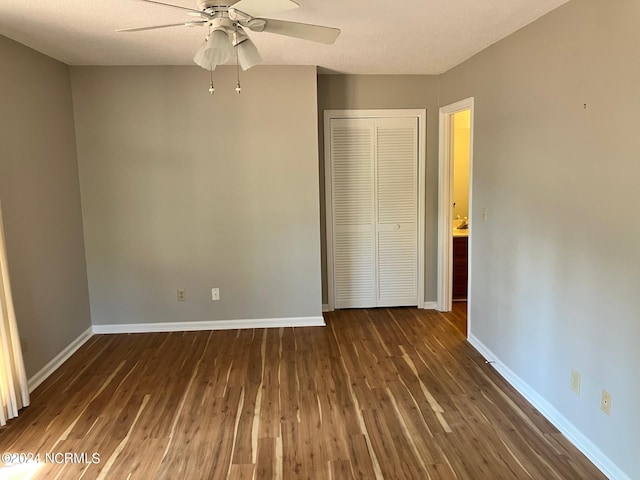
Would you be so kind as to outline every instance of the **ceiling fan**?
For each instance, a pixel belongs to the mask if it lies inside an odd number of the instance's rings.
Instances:
[[[265,18],[261,16],[296,8],[300,5],[293,0],[197,0],[197,9],[150,0],[138,0],[148,3],[181,10],[195,18],[192,20],[171,24],[142,27],[118,29],[117,32],[134,32],[180,26],[193,27],[208,27],[209,31],[204,42],[194,56],[194,62],[203,68],[211,71],[228,61],[234,48],[237,52],[238,64],[244,71],[262,61],[256,47],[247,34],[245,29],[255,32],[265,32],[328,44],[333,44],[341,32],[336,28]]]

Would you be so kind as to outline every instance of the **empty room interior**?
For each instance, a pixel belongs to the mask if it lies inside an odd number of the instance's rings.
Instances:
[[[137,0],[24,2],[0,1],[0,454],[0,478],[171,479],[640,479],[640,348],[640,227],[631,208],[640,203],[640,62],[640,3],[636,0],[463,0],[383,3],[294,0],[175,0],[171,3]]]

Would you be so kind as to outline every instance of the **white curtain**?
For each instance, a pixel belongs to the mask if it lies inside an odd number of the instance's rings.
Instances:
[[[29,405],[29,393],[15,314],[12,300],[8,269],[3,226],[1,203],[0,205],[0,398],[1,402],[0,415],[0,425],[5,425],[7,420],[18,416],[18,410]]]

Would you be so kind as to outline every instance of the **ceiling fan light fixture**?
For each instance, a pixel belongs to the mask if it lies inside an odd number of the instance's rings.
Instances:
[[[238,60],[239,64],[243,71],[245,71],[257,64],[262,63],[262,59],[254,43],[247,37],[247,38],[242,41],[236,45]]]
[[[194,62],[201,67],[207,70],[214,70],[216,66],[226,63],[231,56],[232,48],[231,42],[225,30],[221,29],[217,29],[212,31],[210,35],[205,40],[194,56]]]

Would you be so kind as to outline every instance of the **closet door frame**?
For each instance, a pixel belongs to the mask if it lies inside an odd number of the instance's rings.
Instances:
[[[324,110],[324,153],[325,177],[326,247],[328,302],[328,310],[333,311],[335,306],[334,245],[333,218],[333,198],[331,144],[331,119],[386,118],[415,118],[418,123],[418,165],[417,172],[418,184],[417,188],[418,198],[417,241],[417,288],[418,308],[424,308],[425,260],[425,253],[426,177],[425,161],[426,157],[426,109],[420,109],[350,110]]]

